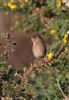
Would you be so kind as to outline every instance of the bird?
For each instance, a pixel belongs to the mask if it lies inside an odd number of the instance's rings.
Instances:
[[[34,57],[37,58],[43,58],[46,54],[47,51],[45,43],[40,35],[36,34],[37,35],[33,35],[31,38],[32,44],[32,52]]]

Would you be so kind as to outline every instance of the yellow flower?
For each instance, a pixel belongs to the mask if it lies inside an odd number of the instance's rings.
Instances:
[[[68,41],[69,36],[66,34],[65,33],[63,40],[64,43],[67,43]]]
[[[57,8],[61,8],[62,4],[62,0],[57,0],[56,3]]]
[[[17,6],[15,4],[9,3],[7,4],[10,9],[13,10],[17,8]]]
[[[48,55],[48,60],[51,60],[53,57],[53,53],[50,52]]]
[[[63,39],[63,42],[65,43],[69,42],[65,39]]]
[[[68,38],[68,35],[66,34],[65,33],[64,38]]]
[[[51,34],[53,34],[57,33],[57,30],[54,28],[53,27],[50,31]]]

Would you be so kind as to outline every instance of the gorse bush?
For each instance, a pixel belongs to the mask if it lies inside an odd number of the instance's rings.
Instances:
[[[0,0],[0,6],[1,12],[3,12],[5,14],[11,13],[15,14],[19,14],[19,16],[23,16],[24,18],[20,22],[13,26],[13,30],[18,30],[22,28],[25,32],[29,33],[29,34],[33,32],[38,32],[43,38],[46,42],[48,46],[47,47],[47,54],[44,58],[39,60],[35,60],[34,63],[29,66],[29,68],[24,68],[24,71],[22,72],[17,72],[15,69],[14,70],[12,65],[10,66],[5,63],[1,61],[0,64],[0,97],[2,98],[4,97],[9,99],[7,100],[69,100],[69,1],[65,0],[17,0],[4,0],[6,1]]]

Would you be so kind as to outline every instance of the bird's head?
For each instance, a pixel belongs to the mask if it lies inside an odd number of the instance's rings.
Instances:
[[[42,40],[41,36],[39,35],[33,35],[31,38],[32,43],[34,43],[34,42]]]

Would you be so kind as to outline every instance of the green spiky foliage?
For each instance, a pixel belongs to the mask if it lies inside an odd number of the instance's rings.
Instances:
[[[20,77],[14,77],[16,70],[12,68],[9,68],[9,65],[7,65],[2,62],[0,62],[0,87],[1,95],[5,97],[11,97],[17,99],[21,98],[21,100],[63,100],[64,96],[60,90],[60,89],[58,86],[57,78],[59,82],[59,84],[62,90],[66,97],[67,96],[69,95],[69,45],[67,45],[64,52],[62,52],[58,59],[56,59],[52,62],[50,67],[48,68],[39,69],[40,70],[35,72],[35,77],[28,76],[28,81],[23,84]],[[21,19],[23,20],[12,29],[17,30],[22,29],[26,30],[27,33],[37,32],[42,36],[44,40],[46,40],[48,52],[46,53],[52,52],[54,53],[59,51],[63,44],[63,37],[66,32],[69,31],[69,16],[68,9],[63,3],[62,6],[59,10],[56,6],[56,0],[31,0],[29,1],[25,4],[21,6],[20,2],[19,5],[17,2],[17,8],[14,10],[12,10],[5,6],[3,6],[3,0],[1,0],[0,3],[2,12],[6,14],[7,14],[10,12],[14,14],[18,14],[19,18],[20,16],[24,16],[24,19]],[[53,28],[54,28],[58,31],[56,33],[52,34],[51,34],[50,30]],[[23,74],[20,72],[18,72],[18,74]],[[37,64],[36,65],[38,69],[38,64]],[[38,60],[37,62],[38,63]]]

